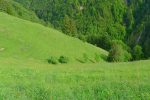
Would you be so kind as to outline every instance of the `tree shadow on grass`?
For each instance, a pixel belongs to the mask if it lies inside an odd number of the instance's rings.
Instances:
[[[76,58],[77,61],[81,63],[85,63],[86,62],[80,59]]]
[[[88,59],[88,61],[86,61],[76,58],[77,61],[81,63],[86,63],[89,62],[94,63],[96,62],[91,59]]]

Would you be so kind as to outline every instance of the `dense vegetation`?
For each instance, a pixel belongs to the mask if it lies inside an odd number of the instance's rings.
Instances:
[[[4,12],[17,17],[28,20],[39,23],[42,23],[41,19],[40,21],[39,19],[33,11],[29,10],[28,10],[25,8],[20,4],[11,0],[0,0],[0,11]]]
[[[128,46],[126,45],[121,41],[112,41],[112,43],[110,51],[108,57],[108,61],[115,62],[122,62],[127,61],[125,62],[132,60],[132,55],[130,54],[130,50]],[[136,53],[137,49],[136,51],[133,53]]]
[[[141,45],[144,53],[144,55],[146,58],[150,57],[150,44],[149,46],[150,42],[150,0],[132,0],[130,5],[129,6],[132,11],[133,15],[131,13],[130,17],[132,15],[134,20],[132,22],[133,23],[132,28],[131,27],[132,32],[128,32],[131,34],[129,38],[128,44],[133,48],[134,46],[138,44]],[[130,23],[131,21],[131,20],[129,21]]]

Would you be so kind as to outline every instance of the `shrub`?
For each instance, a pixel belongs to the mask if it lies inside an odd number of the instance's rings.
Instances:
[[[56,57],[51,57],[48,59],[48,63],[51,64],[58,64],[58,61]]]
[[[142,59],[143,55],[142,47],[140,45],[136,45],[133,49],[133,60],[138,60]]]
[[[3,11],[9,14],[13,14],[14,13],[13,10],[13,6],[12,6],[10,1],[4,0],[0,0],[0,11]]]
[[[68,57],[62,56],[60,56],[59,61],[61,63],[68,63],[69,61]]]
[[[122,62],[131,60],[132,56],[131,55],[125,47],[124,44],[123,46],[121,42],[121,44],[118,42],[114,42],[112,45],[111,49],[108,56],[108,61],[113,62]]]

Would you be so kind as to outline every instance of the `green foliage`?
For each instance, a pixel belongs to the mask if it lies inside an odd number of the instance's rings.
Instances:
[[[70,18],[66,15],[64,18],[64,26],[62,31],[68,35],[72,36],[76,36],[77,31],[76,26],[76,25],[73,19]]]
[[[69,58],[64,56],[60,56],[60,58],[58,59],[60,63],[64,64],[62,63],[68,63],[69,62]]]
[[[124,52],[121,46],[117,45],[113,45],[111,50],[109,51],[108,60],[108,61],[113,62],[117,62],[124,61],[124,57],[123,54]]]
[[[130,33],[133,31],[134,21],[134,17],[132,9],[129,7],[127,10],[127,11],[124,17],[124,20],[126,24],[127,32]],[[127,35],[129,35],[128,33]]]
[[[0,0],[0,11],[3,11],[9,14],[13,14],[14,12],[13,13],[13,8],[11,4],[10,5],[10,1],[4,0]]]
[[[20,4],[11,0],[0,0],[0,11],[2,11],[11,15],[24,19],[39,23],[42,23],[42,21],[40,21],[38,17],[37,17],[33,11],[28,10],[25,8]]]
[[[150,8],[150,0],[131,0],[130,5],[131,6],[129,6],[131,10],[129,12],[130,21],[128,22],[133,23],[135,24],[132,25],[131,23],[132,28],[133,26],[132,30],[129,35],[130,35],[129,38],[129,44],[130,44],[132,48],[137,44],[140,44],[143,50],[144,55],[147,59],[150,55],[150,52],[149,54],[150,48],[150,44],[149,46],[150,42],[149,40],[150,34],[149,36],[150,32],[150,14],[149,16]],[[133,21],[131,20],[132,18],[133,20]]]
[[[97,47],[101,47],[107,50],[110,50],[111,46],[112,39],[111,36],[110,36],[106,34],[107,35],[101,35],[103,36],[99,35],[91,35],[87,36],[87,41],[93,44],[94,45],[99,46]]]
[[[133,49],[133,59],[135,60],[139,60],[143,58],[143,54],[142,47],[140,45],[136,45]]]
[[[113,62],[119,62],[130,61],[132,57],[130,53],[128,52],[126,47],[122,44],[122,41],[121,43],[119,42],[114,41],[116,42],[112,43],[112,47],[109,53],[108,57],[108,61]]]
[[[58,61],[56,57],[49,57],[51,58],[47,59],[48,63],[51,64],[58,64]]]
[[[69,62],[69,58],[64,56],[60,56],[59,58],[53,57],[51,57],[47,60],[49,64],[55,64],[62,63],[60,64],[68,63]]]
[[[110,35],[111,39],[116,40],[124,40],[124,39],[126,35],[126,31],[125,27],[119,24],[112,24],[114,25],[109,25],[111,26],[107,27],[107,31],[109,37]]]
[[[114,0],[114,2],[112,8],[111,8],[114,19],[115,22],[119,22],[119,23],[123,22],[123,17],[126,12],[126,8],[125,3],[123,0]]]
[[[78,35],[77,38],[78,38],[84,42],[88,41],[87,40],[87,37],[83,35]]]
[[[142,48],[143,46],[144,55],[147,59],[148,58],[150,57],[150,51],[149,53],[150,49],[150,45],[149,47],[150,41],[150,37],[147,37],[147,39],[143,41],[146,41],[144,42]]]

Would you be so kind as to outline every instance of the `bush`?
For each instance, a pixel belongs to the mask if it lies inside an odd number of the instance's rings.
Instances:
[[[60,56],[59,61],[61,63],[68,63],[69,61],[68,57],[62,56]]]
[[[51,64],[58,64],[58,61],[56,57],[51,57],[48,59],[48,63]]]
[[[121,45],[119,42],[114,42],[112,45],[111,49],[108,56],[108,61],[113,62],[119,62],[130,61],[132,57],[130,53],[128,52],[127,48],[125,48],[124,44],[123,46],[121,41]]]
[[[140,45],[136,45],[133,49],[133,60],[138,60],[142,59],[143,55],[142,47]]]
[[[11,4],[12,2],[5,0],[0,0],[0,11],[3,11],[9,14],[14,14],[13,10],[13,6]]]

